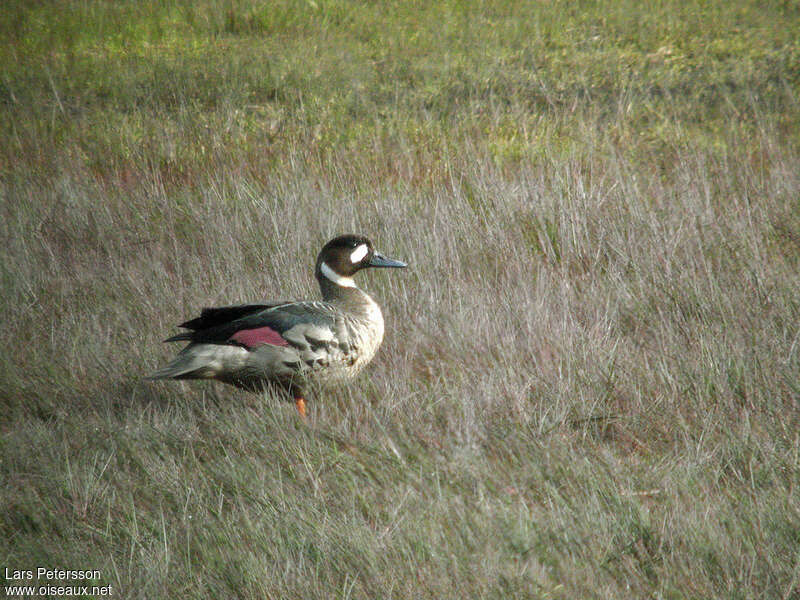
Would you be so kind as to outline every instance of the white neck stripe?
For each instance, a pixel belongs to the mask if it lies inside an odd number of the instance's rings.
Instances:
[[[357,287],[353,279],[349,277],[340,276],[334,271],[324,262],[321,262],[320,269],[321,273],[328,279],[334,283],[341,286],[354,288]]]

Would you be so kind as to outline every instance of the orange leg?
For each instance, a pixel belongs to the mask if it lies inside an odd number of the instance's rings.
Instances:
[[[304,419],[306,418],[306,406],[305,402],[303,398],[298,396],[299,397],[295,397],[295,401],[296,407],[301,417]]]

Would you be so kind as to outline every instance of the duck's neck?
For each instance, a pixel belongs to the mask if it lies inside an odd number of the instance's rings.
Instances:
[[[373,304],[372,299],[364,292],[355,285],[352,278],[340,276],[334,272],[323,263],[322,263],[316,274],[320,287],[323,300],[329,302],[341,305],[350,310],[357,312],[365,310],[367,306]]]

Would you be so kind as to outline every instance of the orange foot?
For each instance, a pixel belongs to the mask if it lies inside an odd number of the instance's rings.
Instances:
[[[296,397],[295,400],[296,407],[301,417],[304,419],[306,418],[306,405],[304,399],[301,397]]]

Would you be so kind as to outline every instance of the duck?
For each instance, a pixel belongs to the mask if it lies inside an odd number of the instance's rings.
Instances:
[[[372,360],[383,340],[384,321],[381,309],[373,299],[356,285],[353,275],[367,268],[406,268],[408,263],[387,257],[376,251],[371,241],[362,235],[348,234],[336,237],[325,244],[317,257],[315,273],[323,300],[262,303],[203,308],[199,316],[178,325],[187,330],[168,338],[165,342],[189,342],[173,360],[147,377],[153,380],[171,379],[176,380],[208,379],[215,380],[257,393],[275,385],[292,398],[301,417],[306,418],[306,393],[312,383],[325,383],[353,378]]]

